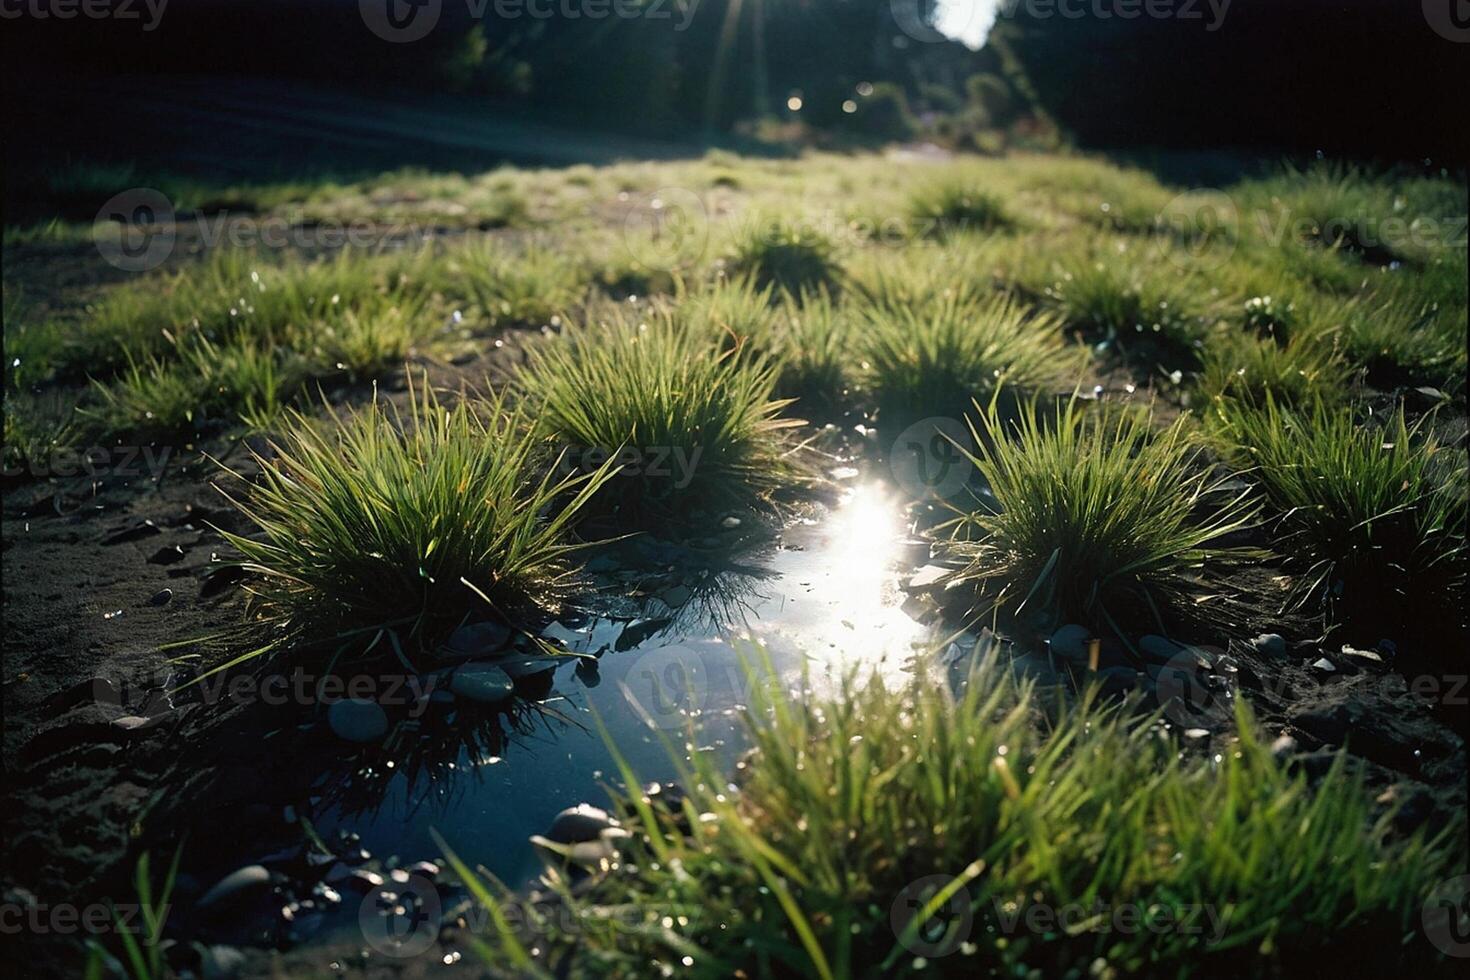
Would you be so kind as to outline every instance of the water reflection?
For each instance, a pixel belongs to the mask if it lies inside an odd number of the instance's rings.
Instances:
[[[607,568],[629,587],[548,631],[571,650],[598,655],[595,666],[566,665],[547,674],[542,704],[478,717],[460,714],[460,733],[435,722],[393,767],[360,768],[323,799],[314,816],[321,831],[355,830],[370,851],[411,861],[436,855],[428,828],[436,827],[462,854],[510,882],[526,881],[539,870],[526,838],[545,829],[555,812],[579,801],[602,803],[617,770],[592,720],[600,719],[624,756],[643,780],[666,780],[675,775],[664,745],[685,743],[681,731],[692,720],[697,735],[689,751],[712,752],[728,768],[740,751],[738,715],[748,699],[750,680],[742,670],[731,641],[747,636],[765,643],[777,682],[793,688],[806,676],[818,687],[851,667],[876,669],[896,681],[929,632],[902,612],[907,530],[900,501],[878,483],[855,486],[832,510],[790,526],[774,549],[734,559],[669,560],[668,549],[654,555],[661,572],[646,590],[640,569]]]

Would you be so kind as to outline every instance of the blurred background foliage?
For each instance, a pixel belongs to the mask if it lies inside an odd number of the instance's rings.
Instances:
[[[389,44],[366,28],[355,0],[170,0],[153,30],[140,3],[140,21],[7,17],[3,33],[7,153],[21,177],[6,201],[22,207],[27,175],[79,160],[255,179],[324,171],[344,175],[410,165],[462,170],[503,161],[560,164],[620,157],[680,156],[710,145],[757,153],[921,140],[960,150],[1051,149],[1064,142],[1087,149],[1307,157],[1318,152],[1376,162],[1456,165],[1464,160],[1458,64],[1464,48],[1434,33],[1417,3],[1375,0],[1173,0],[1168,18],[1097,16],[1092,0],[1066,0],[1066,10],[1046,0],[1003,0],[994,28],[980,50],[899,23],[933,20],[935,0],[644,0],[646,17],[567,17],[581,0],[541,0],[554,16],[536,17],[490,0],[441,0],[437,27],[422,41]],[[541,126],[594,138],[576,146],[535,130],[515,134],[474,128],[483,120]],[[409,127],[372,107],[422,106],[427,114]]]

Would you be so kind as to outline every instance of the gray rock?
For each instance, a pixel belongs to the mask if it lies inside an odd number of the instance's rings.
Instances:
[[[1314,662],[1311,666],[1315,669],[1325,673],[1331,673],[1337,670],[1336,666],[1327,658],[1323,657]]]
[[[273,880],[269,871],[262,865],[255,864],[242,867],[231,873],[212,886],[197,903],[197,908],[204,910],[223,906],[249,894],[254,894],[270,888]]]
[[[552,670],[561,665],[569,662],[573,658],[565,657],[536,657],[509,657],[501,660],[497,660],[495,665],[502,669],[512,680]]]
[[[383,708],[373,700],[351,698],[334,702],[328,707],[327,717],[328,723],[334,734],[347,741],[357,743],[371,743],[380,741],[387,733],[389,725],[387,715]]]
[[[172,600],[173,593],[171,588],[163,588],[157,592],[147,600],[147,605],[157,607],[165,605]]]
[[[1269,633],[1259,635],[1250,641],[1250,645],[1259,652],[1274,657],[1284,657],[1287,653],[1286,640],[1279,634]]]
[[[236,947],[225,945],[214,945],[200,948],[200,961],[204,980],[230,980],[240,975],[247,962],[246,954]]]
[[[1088,656],[1087,649],[1088,641],[1092,635],[1090,630],[1083,626],[1075,624],[1068,624],[1062,626],[1053,633],[1049,642],[1052,653],[1065,659],[1082,662],[1086,662]]]
[[[584,803],[564,810],[557,814],[545,836],[550,841],[561,844],[574,844],[598,840],[602,832],[616,825],[607,812],[599,808]]]
[[[1290,756],[1296,753],[1299,746],[1297,740],[1291,736],[1283,733],[1272,742],[1270,749],[1273,756],[1279,760]]]
[[[501,623],[488,621],[463,625],[455,631],[435,656],[440,662],[457,662],[491,655],[502,649],[512,640],[513,632],[510,627]]]
[[[470,700],[485,703],[497,703],[509,698],[513,691],[514,686],[510,676],[498,666],[481,663],[468,663],[456,670],[451,679],[450,688],[453,693]]]
[[[663,592],[660,597],[671,609],[676,609],[688,602],[692,595],[691,589],[679,584]]]

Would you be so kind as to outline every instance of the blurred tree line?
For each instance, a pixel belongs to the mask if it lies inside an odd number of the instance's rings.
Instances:
[[[1105,16],[1063,17],[1059,3],[1000,0],[1010,8],[998,20],[988,42],[1057,124],[1080,144],[1091,147],[1247,148],[1375,159],[1465,163],[1465,66],[1470,63],[1470,46],[1436,31],[1430,16],[1438,3],[1454,35],[1452,13],[1459,0],[1161,0],[1168,17],[1120,16],[1128,0],[1101,0]],[[1459,40],[1470,43],[1470,19],[1461,14]],[[1074,10],[1091,10],[1093,0],[1060,0]]]
[[[455,93],[540,118],[640,134],[707,137],[758,123],[788,127],[805,140],[933,138],[962,148],[997,149],[1020,137],[1044,144],[1060,133],[1093,147],[1246,148],[1401,159],[1462,158],[1458,64],[1468,49],[1435,33],[1416,0],[1146,0],[1169,17],[1120,14],[1144,9],[1144,0],[1005,0],[988,45],[977,52],[923,29],[937,0],[366,0],[408,12],[437,3],[438,24],[423,40],[390,44],[366,28],[357,0],[171,0],[155,30],[108,20],[8,18],[3,33],[8,91],[13,95],[57,75],[162,74],[306,78],[366,91]]]
[[[929,112],[931,99],[963,100],[966,79],[994,64],[994,57],[951,41],[922,42],[909,37],[895,23],[889,0],[508,0],[371,0],[383,4],[400,3],[404,17],[420,3],[439,4],[438,23],[424,38],[406,43],[387,43],[364,25],[357,0],[171,0],[155,30],[106,21],[23,20],[5,23],[6,51],[42,72],[217,74],[309,78],[356,86],[470,94],[501,104],[632,131],[665,134],[695,130],[726,131],[740,121],[789,115],[788,98],[801,98],[800,120],[817,129],[856,127],[864,114],[886,133],[910,121],[907,114]],[[902,93],[902,104],[879,112],[843,112],[844,102],[863,102],[857,87],[884,84]],[[935,0],[897,0],[919,6],[921,18]]]

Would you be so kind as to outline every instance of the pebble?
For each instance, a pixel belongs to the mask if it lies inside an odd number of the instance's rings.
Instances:
[[[162,547],[148,558],[148,562],[154,564],[167,565],[175,563],[186,557],[184,550],[178,545]]]
[[[502,669],[513,680],[551,670],[572,658],[554,657],[514,657],[495,662],[497,666]]]
[[[1274,740],[1270,747],[1273,757],[1280,759],[1296,753],[1298,746],[1298,742],[1294,737],[1283,733]]]
[[[451,679],[450,688],[454,693],[470,700],[485,703],[497,703],[506,699],[512,694],[514,686],[510,676],[497,665],[478,663],[470,663],[456,670]]]
[[[205,980],[222,980],[240,975],[246,963],[246,955],[238,948],[227,945],[215,945],[202,948],[200,953],[202,973]]]
[[[455,631],[438,653],[437,658],[441,661],[461,661],[489,655],[505,647],[511,640],[513,632],[509,626],[501,623],[488,621],[461,626]]]
[[[598,840],[603,831],[615,825],[608,813],[601,809],[584,803],[564,810],[557,814],[545,836],[550,841],[561,844],[573,844]]]
[[[1061,627],[1053,633],[1049,641],[1051,652],[1057,656],[1070,660],[1085,662],[1088,656],[1087,641],[1093,636],[1088,628],[1075,624],[1068,624]]]
[[[212,886],[198,902],[197,907],[202,910],[230,901],[244,894],[269,887],[272,881],[271,873],[262,865],[255,864],[244,866],[231,873]]]
[[[327,709],[328,723],[335,735],[347,741],[357,743],[371,743],[379,741],[387,734],[389,725],[387,715],[383,708],[373,700],[350,698],[334,702]]]
[[[1280,634],[1268,633],[1259,635],[1250,641],[1250,645],[1257,651],[1270,656],[1283,657],[1287,654],[1286,640]]]
[[[147,600],[147,605],[156,607],[165,605],[170,602],[173,596],[173,591],[169,588],[163,588],[157,592]]]
[[[677,608],[685,604],[693,596],[691,591],[687,586],[679,585],[671,588],[663,592],[660,597],[671,609]]]
[[[132,715],[127,715],[114,719],[111,724],[113,728],[123,731],[132,732],[145,731],[163,723],[167,719],[166,715],[147,717]]]
[[[1322,672],[1331,673],[1336,671],[1336,666],[1324,656],[1313,663],[1312,667]]]

